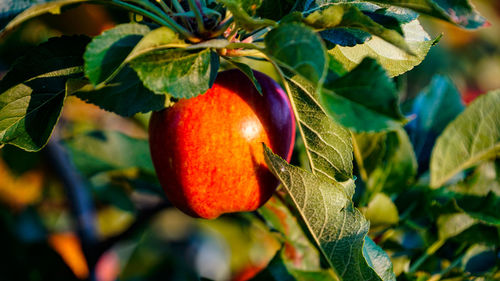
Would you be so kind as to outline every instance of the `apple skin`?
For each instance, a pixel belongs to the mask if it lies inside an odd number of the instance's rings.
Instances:
[[[255,76],[262,88],[263,96],[259,94],[248,77],[237,69],[219,72],[214,84],[206,93],[190,99],[181,99],[173,107],[152,114],[149,127],[150,147],[153,162],[160,182],[170,202],[185,213],[194,217],[211,219],[225,213],[252,211],[264,204],[272,195],[279,183],[269,170],[265,162],[262,144],[263,142],[284,159],[290,160],[295,138],[295,122],[289,101],[285,93],[276,82],[264,74],[254,71]]]

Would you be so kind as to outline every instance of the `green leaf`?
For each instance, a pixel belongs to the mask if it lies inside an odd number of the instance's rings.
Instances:
[[[297,76],[289,80],[292,107],[294,108],[299,128],[307,153],[312,172],[318,176],[327,178],[333,181],[336,179],[343,181],[352,177],[352,163],[353,159],[352,150],[352,142],[349,131],[336,123],[327,115],[317,100],[314,94],[316,90],[311,84]],[[355,192],[352,188],[346,191],[351,195]]]
[[[396,277],[394,273],[393,266],[391,260],[385,251],[382,250],[370,237],[366,236],[365,241],[363,248],[363,253],[370,267],[374,269],[381,278],[383,280],[396,280]]]
[[[396,31],[386,28],[382,25],[376,22],[366,15],[357,7],[353,5],[335,5],[322,10],[316,11],[307,16],[304,21],[309,25],[321,29],[328,29],[336,27],[348,27],[367,32],[374,35],[399,48],[410,54],[414,54],[412,50],[408,45],[402,35]]]
[[[402,129],[383,133],[368,133],[354,134],[354,139],[355,155],[361,175],[366,184],[370,196],[382,191],[389,194],[394,193],[398,193],[411,184],[417,171],[417,163],[415,154],[406,132]]]
[[[96,85],[106,80],[122,63],[136,45],[150,30],[148,26],[132,23],[127,24],[122,24],[104,32],[100,35],[93,38],[92,42],[88,45],[84,55],[85,65],[85,74],[93,85]]]
[[[262,90],[261,86],[255,77],[253,72],[251,68],[246,64],[238,62],[228,57],[224,57],[226,60],[232,64],[241,71],[249,78],[260,95],[262,95]]]
[[[398,104],[398,96],[396,88],[393,82],[386,74],[383,68],[374,59],[366,58],[357,67],[347,74],[338,79],[325,83],[324,87],[320,96],[320,100],[327,111],[334,119],[339,121],[343,125],[355,131],[378,131],[396,129],[401,127],[406,120],[401,113]]]
[[[476,164],[480,161],[498,156],[500,155],[500,113],[500,91],[494,91],[481,96],[468,106],[464,112],[448,125],[442,134],[438,139],[432,153],[430,166],[431,174],[431,186],[436,188],[444,184],[457,173]]]
[[[481,27],[486,25],[486,21],[472,6],[469,0],[371,0],[370,2],[382,5],[393,5],[411,9],[417,12],[425,14],[452,22],[463,27],[471,29]],[[305,11],[314,9],[331,4],[357,2],[359,2],[354,0],[316,0],[305,2],[301,8]]]
[[[255,30],[261,28],[269,26],[276,26],[277,24],[275,21],[268,19],[253,18],[247,13],[253,10],[254,14],[258,5],[254,3],[247,3],[254,1],[226,0],[217,0],[222,3],[223,3],[232,14],[234,18],[237,25],[250,32]],[[252,8],[252,7],[253,5],[256,5]]]
[[[150,174],[155,174],[153,164],[150,156],[148,140],[144,139],[135,139],[118,132],[93,131],[85,134],[75,136],[71,138],[64,140],[64,144],[67,148],[75,165],[85,176],[89,177],[101,172],[115,170],[120,170],[132,168],[138,168]]]
[[[307,229],[324,256],[342,280],[383,280],[369,265],[363,254],[363,247],[369,226],[368,222],[354,206],[343,186],[336,182],[325,181],[311,173],[289,164],[278,156],[272,153],[270,149],[265,146],[266,161],[272,172],[281,182],[293,201],[293,205],[297,210]],[[355,185],[351,180],[350,184]]]
[[[46,144],[59,117],[65,96],[65,87],[67,78],[78,77],[83,74],[83,63],[82,56],[89,39],[85,37],[62,37],[52,39],[29,52],[15,63],[9,73],[4,77],[0,83],[0,143],[12,144],[28,151],[38,151]]]
[[[130,65],[135,70],[145,86],[152,91],[158,94],[168,94],[176,98],[189,98],[194,97],[207,91],[212,86],[216,76],[219,65],[219,58],[217,54],[208,49],[193,53],[178,49],[152,51],[139,56],[131,61]]]
[[[130,67],[125,67],[110,83],[96,87],[86,84],[74,91],[74,95],[88,103],[96,105],[105,110],[110,111],[123,116],[131,116],[137,113],[146,113],[152,111],[158,111],[170,104],[170,99],[168,95],[157,95],[145,88],[135,72]]]
[[[437,221],[438,231],[438,235],[440,240],[445,240],[449,238],[453,237],[461,233],[477,223],[475,219],[464,213],[456,213],[452,214],[441,215]]]
[[[327,59],[324,45],[322,41],[316,33],[310,28],[304,25],[293,23],[288,24],[284,24],[270,31],[265,37],[266,51],[269,55],[281,65],[308,79],[310,81],[315,84],[319,83],[326,75]]]
[[[371,227],[394,225],[399,222],[399,216],[397,208],[393,202],[390,197],[382,193],[377,193],[369,203],[364,213],[365,216],[370,222]]]
[[[431,40],[428,35],[421,26],[418,20],[414,20],[401,26],[404,34],[404,37],[409,47],[415,55],[411,55],[376,36],[362,44],[351,47],[336,46],[328,51],[332,56],[339,61],[349,70],[354,68],[366,57],[371,57],[376,59],[388,73],[390,77],[397,76],[410,70],[415,66],[421,63],[427,54],[431,46],[435,44],[438,40]]]
[[[179,34],[167,27],[162,26],[153,30],[145,35],[137,44],[130,53],[124,61],[125,64],[140,56],[149,52],[157,50],[167,49],[179,47],[189,47],[190,45],[185,44],[183,40],[179,38]],[[191,47],[198,46],[202,44],[206,44],[212,41],[208,41],[195,45],[191,45]]]
[[[411,111],[406,114],[413,115],[414,119],[407,124],[406,129],[415,150],[419,165],[419,171],[425,171],[428,169],[432,148],[438,136],[452,120],[462,112],[464,108],[460,94],[449,78],[437,75],[432,80],[429,86],[412,101]]]

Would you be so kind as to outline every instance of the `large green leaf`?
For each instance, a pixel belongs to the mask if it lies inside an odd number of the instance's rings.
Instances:
[[[265,37],[266,51],[269,55],[281,65],[308,79],[310,81],[315,84],[321,81],[326,76],[327,60],[324,44],[317,34],[310,28],[304,25],[293,23],[284,24],[270,31]]]
[[[466,28],[477,28],[485,25],[486,20],[475,11],[469,0],[367,0],[362,2],[370,2],[385,5],[393,5],[411,9],[417,12],[425,14],[442,19],[446,20]],[[342,3],[360,2],[356,0],[315,0],[311,1],[304,1],[300,6],[301,9],[305,11],[312,10],[328,5]]]
[[[342,280],[395,280],[394,276],[388,279],[382,279],[368,263],[363,254],[363,247],[369,226],[368,222],[354,206],[343,186],[336,182],[325,181],[311,173],[289,164],[278,156],[272,153],[270,149],[265,147],[266,160],[272,172],[282,183],[292,200],[294,205],[312,237],[324,256]]]
[[[483,160],[500,156],[500,91],[494,91],[477,98],[474,102],[468,106],[464,112],[448,125],[442,134],[438,139],[432,153],[430,166],[431,174],[431,186],[436,187],[441,186],[457,173],[464,169],[468,168]]]
[[[356,28],[358,30],[364,31],[379,37],[391,44],[411,54],[413,52],[406,42],[403,36],[395,30],[389,29],[378,23],[365,14],[357,7],[353,5],[334,5],[322,10],[316,11],[306,17],[304,21],[308,24],[316,28],[325,29],[340,27]]]
[[[338,79],[326,82],[320,96],[320,100],[327,111],[334,119],[339,121],[343,125],[350,128],[355,131],[379,131],[400,128],[405,121],[400,111],[398,104],[398,95],[394,84],[391,79],[387,76],[384,69],[373,59],[367,58],[362,61],[357,67],[347,74]]]
[[[427,34],[420,25],[419,20],[415,20],[401,26],[407,44],[414,55],[409,54],[376,36],[362,44],[351,47],[336,46],[328,51],[332,55],[339,61],[349,70],[353,69],[357,65],[366,57],[371,57],[376,59],[386,70],[390,76],[397,76],[410,70],[415,66],[421,63],[427,54],[431,46],[435,44],[436,40],[431,40]]]
[[[95,87],[89,84],[85,84],[75,90],[73,94],[79,98],[89,103],[94,104],[105,110],[110,111],[123,116],[131,116],[137,113],[146,113],[152,111],[157,111],[166,107],[169,103],[170,99],[168,95],[157,95],[145,88],[135,72],[130,67],[124,67],[114,79],[107,84]]]
[[[189,98],[194,97],[207,91],[212,85],[216,77],[219,65],[219,56],[208,48],[201,51],[192,52],[181,49],[168,49],[166,50],[157,50],[145,53],[137,57],[130,62],[131,67],[135,70],[145,86],[152,91],[158,94],[168,94],[176,98]]]
[[[120,170],[132,168],[138,168],[150,174],[154,174],[154,167],[150,155],[148,141],[145,139],[137,139],[130,137],[118,132],[94,131],[84,134],[75,136],[71,138],[64,140],[64,144],[67,148],[76,167],[84,174],[89,177],[101,172],[115,170]]]
[[[402,128],[398,130],[384,133],[363,133],[354,135],[355,155],[361,174],[369,192],[375,194],[381,191],[388,193],[392,193],[400,191],[410,185],[417,170],[417,163],[413,148],[406,133]]]
[[[79,76],[83,74],[83,63],[82,56],[89,39],[85,37],[62,37],[52,39],[29,52],[15,63],[10,71],[0,83],[0,143],[8,143],[29,151],[36,151],[41,149],[47,142],[59,117],[65,96],[66,79]]]
[[[333,180],[337,179],[343,181],[352,177],[352,142],[349,131],[336,123],[327,115],[315,97],[315,93],[316,89],[308,82],[298,76],[289,80],[291,95],[291,101],[307,153],[311,169],[314,174]],[[353,188],[347,191],[351,196],[354,192]]]
[[[122,24],[104,32],[100,35],[93,38],[92,42],[87,47],[87,49],[84,55],[85,65],[85,74],[93,85],[96,85],[104,81],[120,66],[137,44],[150,30],[149,26],[132,23],[127,24]]]

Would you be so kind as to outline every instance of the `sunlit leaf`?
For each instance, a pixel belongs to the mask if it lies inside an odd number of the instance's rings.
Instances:
[[[82,135],[78,135],[64,141],[64,145],[67,147],[70,154],[75,165],[81,172],[87,176],[91,176],[99,172],[132,168],[138,168],[154,175],[154,169],[149,151],[149,146],[147,140],[132,138],[121,133],[115,132],[107,132],[95,131]]]
[[[348,27],[367,32],[373,35],[375,35],[393,45],[411,54],[413,52],[406,42],[404,37],[395,30],[389,29],[371,19],[368,15],[365,14],[357,7],[353,5],[334,5],[322,10],[316,11],[307,16],[304,21],[308,24],[316,28],[327,29],[338,27]]]
[[[213,85],[219,65],[219,56],[211,50],[207,49],[197,52],[190,52],[180,49],[168,49],[148,52],[135,58],[130,63],[131,67],[135,70],[145,86],[149,89],[157,94],[168,94],[176,98],[189,98],[194,97],[205,92]]]
[[[315,96],[316,89],[310,84],[297,76],[289,80],[292,97],[291,101],[294,105],[297,111],[296,116],[307,153],[312,172],[319,176],[325,177],[331,179],[337,178],[341,180],[345,180],[352,177],[352,143],[349,132],[344,128],[333,121],[322,108]],[[352,195],[354,191],[353,189],[346,191]]]
[[[266,146],[265,150],[267,163],[273,173],[281,182],[293,201],[294,205],[312,237],[324,256],[342,280],[383,280],[368,263],[363,254],[363,247],[369,226],[368,222],[354,206],[343,186],[336,182],[328,182],[306,171],[288,164],[287,162],[274,154]],[[388,280],[396,280],[393,276]]]
[[[397,76],[410,70],[415,66],[421,63],[427,54],[431,46],[435,44],[436,40],[431,40],[427,33],[423,29],[420,25],[418,19],[402,25],[404,37],[409,47],[415,55],[411,55],[396,47],[376,36],[373,37],[362,44],[351,47],[336,46],[328,51],[349,70],[353,69],[357,65],[366,57],[371,57],[376,59],[383,67],[388,72],[389,76]]]
[[[393,5],[411,9],[417,12],[426,14],[435,17],[446,20],[466,28],[477,28],[485,25],[486,22],[484,18],[474,9],[469,0],[373,0],[368,2],[370,2],[382,5]],[[306,11],[331,4],[341,3],[360,2],[353,0],[314,0],[312,1],[305,1],[301,4],[301,8]]]
[[[320,100],[327,111],[333,118],[343,125],[357,131],[379,131],[400,128],[405,121],[405,119],[401,113],[398,104],[398,95],[394,84],[391,79],[387,76],[384,69],[373,59],[366,58],[357,67],[347,74],[337,79],[330,82],[326,81],[320,96]]]
[[[464,112],[448,125],[442,134],[438,139],[432,153],[430,166],[431,172],[431,186],[438,187],[442,185],[457,173],[464,169],[471,167],[480,161],[500,155],[500,113],[500,91],[495,91],[481,96],[468,106]]]

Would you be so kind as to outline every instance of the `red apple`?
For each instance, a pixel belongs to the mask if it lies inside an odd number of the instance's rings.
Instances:
[[[219,73],[212,88],[203,94],[191,99],[181,99],[171,108],[152,114],[149,131],[151,156],[160,182],[172,204],[191,216],[205,218],[215,218],[224,213],[255,210],[265,203],[272,195],[279,183],[269,170],[264,159],[262,143],[266,144],[277,154],[289,161],[293,148],[295,132],[295,123],[290,104],[285,93],[277,83],[269,77],[259,72],[254,71],[254,75],[262,87],[263,95],[259,94],[248,77],[238,70],[233,69]]]

